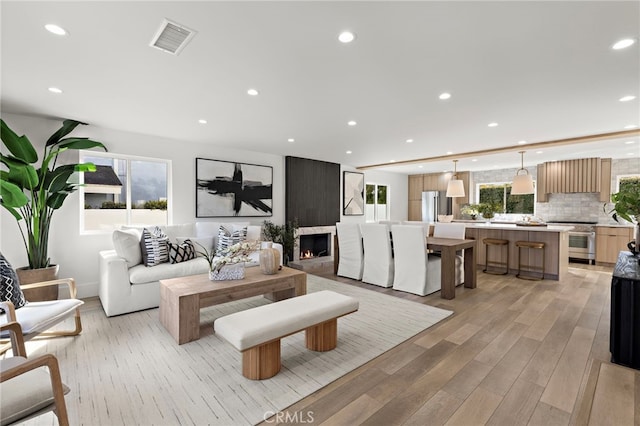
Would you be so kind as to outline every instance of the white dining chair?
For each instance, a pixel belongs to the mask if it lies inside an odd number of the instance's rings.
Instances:
[[[403,225],[420,226],[424,228],[425,230],[425,235],[429,236],[430,227],[434,225],[428,222],[418,221],[403,221],[402,224]]]
[[[434,225],[434,230],[433,237],[442,238],[465,239],[466,226],[465,223],[448,223],[436,222]],[[457,286],[463,284],[464,280],[464,253],[459,251],[456,256],[455,267],[455,285]]]
[[[392,225],[392,231],[395,271],[393,285],[394,290],[398,290],[424,296],[441,290],[441,258],[428,254],[426,248],[426,236],[424,227],[411,225]]]
[[[362,281],[366,283],[377,285],[384,287],[391,287],[393,283],[394,271],[393,256],[389,229],[388,225],[380,224],[361,224],[361,230],[363,238],[364,254],[364,267]]]
[[[362,280],[364,261],[362,235],[360,229],[359,224],[342,223],[338,222],[336,228],[339,250],[339,259],[337,275],[358,280]]]

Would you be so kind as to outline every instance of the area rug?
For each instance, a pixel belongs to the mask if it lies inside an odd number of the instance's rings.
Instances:
[[[339,342],[336,350],[320,353],[306,350],[303,332],[282,339],[282,370],[272,379],[252,382],[241,375],[241,354],[229,344],[210,332],[213,321],[221,316],[270,302],[261,296],[203,309],[201,313],[203,336],[200,340],[179,346],[159,323],[158,308],[108,319],[98,305],[83,312],[83,333],[75,338],[52,339],[40,342],[29,342],[27,350],[33,355],[46,352],[54,353],[60,361],[63,380],[72,390],[66,397],[71,424],[134,425],[171,425],[175,424],[214,425],[253,425],[287,407],[452,314],[452,312],[310,275],[308,275],[308,293],[328,289],[357,298],[360,303],[359,312],[338,319]],[[39,424],[35,418],[28,424]]]

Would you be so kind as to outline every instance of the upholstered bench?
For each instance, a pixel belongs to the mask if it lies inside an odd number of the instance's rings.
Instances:
[[[334,349],[337,345],[337,318],[358,311],[359,301],[348,296],[331,291],[321,291],[265,305],[239,312],[219,318],[214,323],[215,333],[225,339],[243,354],[242,373],[246,378],[257,380],[271,378],[281,370],[280,349],[280,339],[305,329],[306,333],[306,348],[316,351],[326,351]]]

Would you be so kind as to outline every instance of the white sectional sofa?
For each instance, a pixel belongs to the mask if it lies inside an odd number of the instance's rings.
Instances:
[[[209,266],[206,260],[202,257],[175,264],[163,263],[149,268],[143,264],[140,246],[140,238],[142,227],[123,227],[122,231],[113,231],[114,249],[100,252],[100,272],[99,297],[106,315],[113,316],[158,307],[160,300],[159,280],[204,273],[208,272]],[[171,242],[180,243],[187,238],[211,249],[217,247],[218,232],[221,225],[237,228],[247,226],[247,241],[261,240],[261,227],[242,223],[197,222],[189,224],[160,226]],[[252,261],[248,266],[258,265],[259,251],[251,254]],[[281,256],[280,262],[282,266],[282,245],[274,243],[273,247],[279,249]]]

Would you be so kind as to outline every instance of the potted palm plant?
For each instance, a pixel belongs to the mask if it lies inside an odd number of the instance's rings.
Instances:
[[[604,211],[612,215],[613,219],[619,222],[623,219],[634,224],[635,234],[634,241],[630,242],[629,247],[632,253],[637,255],[640,254],[640,179],[636,180],[631,180],[620,187],[620,191],[611,195],[611,201],[614,205],[607,211],[608,205],[604,204]]]
[[[60,208],[68,196],[78,188],[79,184],[70,179],[74,173],[91,172],[97,170],[93,163],[67,164],[57,164],[59,154],[65,151],[97,148],[106,149],[102,143],[83,137],[67,137],[81,122],[73,120],[64,120],[61,128],[48,138],[40,160],[33,145],[25,135],[19,136],[8,126],[4,120],[0,120],[2,143],[8,155],[0,154],[0,163],[4,166],[0,173],[0,203],[16,220],[24,243],[29,265],[17,270],[20,280],[26,283],[55,279],[57,275],[57,265],[52,265],[48,254],[50,226],[54,212]],[[57,287],[45,287],[54,289],[50,294],[31,294],[30,299],[57,299]]]

